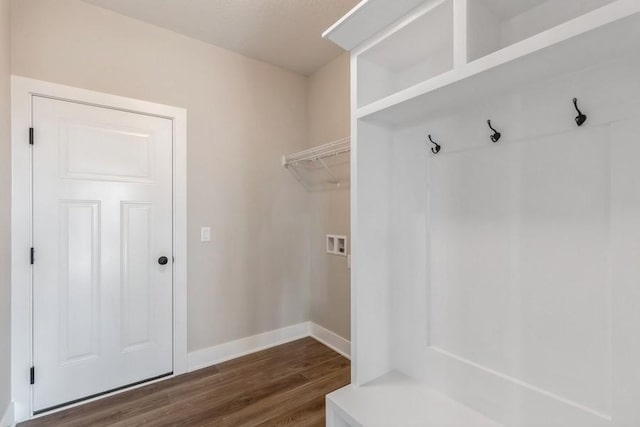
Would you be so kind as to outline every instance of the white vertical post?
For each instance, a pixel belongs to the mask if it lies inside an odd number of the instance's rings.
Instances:
[[[455,68],[465,65],[468,61],[468,57],[467,42],[468,38],[467,33],[467,23],[468,17],[467,4],[468,0],[453,0],[453,8],[454,10],[453,15],[454,23],[453,21],[454,54],[453,52],[454,68]]]

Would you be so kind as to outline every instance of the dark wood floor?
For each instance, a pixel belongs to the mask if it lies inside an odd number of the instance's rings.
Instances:
[[[177,377],[113,396],[20,424],[20,426],[232,426],[324,426],[324,395],[349,383],[350,379],[350,363],[347,359],[311,338],[299,340]]]

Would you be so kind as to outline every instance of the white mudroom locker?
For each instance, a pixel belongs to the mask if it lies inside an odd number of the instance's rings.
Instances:
[[[351,51],[352,89],[352,384],[328,396],[328,424],[334,426],[487,426],[640,427],[640,71],[640,0],[440,0],[392,2],[371,0],[360,5],[327,31],[324,36]]]

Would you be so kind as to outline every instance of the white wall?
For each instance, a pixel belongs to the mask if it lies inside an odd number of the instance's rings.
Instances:
[[[340,189],[310,193],[310,220],[311,228],[310,245],[311,267],[311,320],[347,339],[350,339],[350,274],[346,257],[327,254],[325,250],[325,234],[347,235],[350,243],[350,192],[348,186],[344,186]],[[340,56],[310,76],[309,83],[308,115],[309,123],[309,145],[314,146],[343,138],[350,135],[350,67],[349,54],[345,53]],[[347,163],[348,157],[344,156]]]
[[[13,45],[12,72],[18,75],[186,108],[188,112],[188,210],[189,289],[188,294],[189,328],[188,347],[192,351],[303,321],[309,320],[309,269],[306,192],[280,165],[280,155],[307,147],[307,79],[291,72],[74,0],[13,0]],[[212,226],[213,242],[199,243],[199,228],[202,224]]]
[[[10,0],[0,0],[0,418],[1,418],[10,401],[10,258],[10,195],[11,189],[10,178],[10,77]]]

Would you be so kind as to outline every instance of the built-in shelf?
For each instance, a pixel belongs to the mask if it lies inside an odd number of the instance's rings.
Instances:
[[[393,426],[449,426],[500,427],[500,424],[442,394],[436,390],[396,372],[391,372],[362,387],[349,386],[327,395],[327,406],[328,412],[327,427]]]
[[[640,83],[640,0],[425,0],[411,3],[403,17],[392,15],[385,19],[386,7],[402,1],[368,0],[329,30],[325,36],[351,51],[353,157],[351,243],[354,259],[352,274],[352,385],[327,396],[328,426],[395,425],[537,425],[631,425],[640,415],[636,402],[640,387],[632,374],[640,347],[626,338],[633,335],[628,307],[639,302],[632,288],[640,276],[629,253],[640,251],[627,236],[639,233],[636,218],[640,205],[634,185],[640,178],[636,165]],[[502,134],[500,141],[492,140],[487,118]],[[574,97],[589,120],[579,123]],[[408,380],[394,377],[396,371],[412,377]],[[468,410],[481,415],[477,422]],[[459,422],[463,413],[473,418]]]
[[[563,23],[614,2],[616,0],[568,0],[562,2],[562,7],[558,7],[558,0],[528,0],[524,2],[509,0],[475,0],[467,2],[467,57],[470,62],[477,59],[555,27]]]
[[[381,29],[403,17],[417,6],[424,2],[424,0],[404,0],[400,1],[378,0],[362,0],[357,6],[324,32],[322,36],[331,40],[342,47],[346,50],[350,50],[354,48],[364,41],[375,35]]]
[[[565,0],[559,8],[557,0],[427,0],[404,19],[394,23],[367,42],[362,42],[353,52],[357,74],[356,117],[392,125],[409,123],[435,111],[440,111],[489,94],[576,70],[637,48],[640,43],[640,0]],[[348,26],[343,21],[326,32],[325,36],[339,43],[345,37],[349,38],[351,45],[358,44],[355,32],[347,37]],[[375,2],[363,2],[359,8],[376,6]],[[358,21],[357,12],[347,20]]]
[[[358,105],[363,106],[438,75],[445,73],[453,68],[453,0],[446,0],[442,2],[428,5],[412,21],[404,23],[400,28],[366,49],[357,56],[358,94]],[[402,49],[397,48],[404,45]]]
[[[389,125],[409,124],[437,111],[442,113],[459,105],[519,86],[575,71],[637,49],[640,44],[640,2],[636,0],[618,0],[594,12],[585,14],[555,27],[499,50],[474,61],[357,109],[355,113],[357,118]]]

